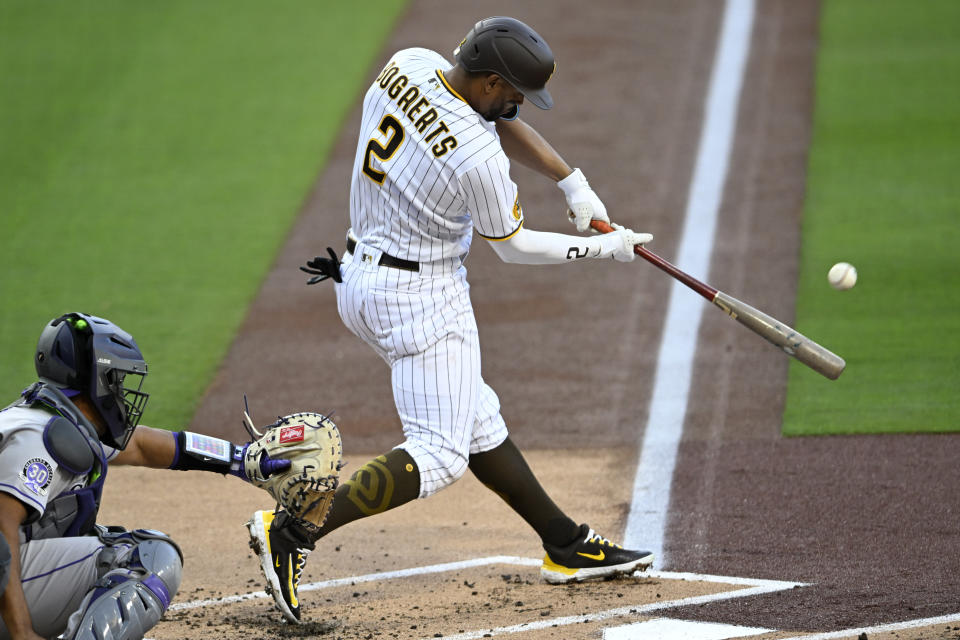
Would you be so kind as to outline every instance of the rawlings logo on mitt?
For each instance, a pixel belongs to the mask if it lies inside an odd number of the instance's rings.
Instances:
[[[243,459],[244,472],[251,483],[267,491],[291,516],[317,527],[322,526],[332,505],[335,491],[339,483],[339,472],[342,465],[342,445],[338,427],[327,417],[319,413],[301,412],[280,418],[261,435],[254,429],[254,434],[261,436],[249,445]],[[289,470],[264,477],[260,461],[265,456],[272,460],[291,460]]]

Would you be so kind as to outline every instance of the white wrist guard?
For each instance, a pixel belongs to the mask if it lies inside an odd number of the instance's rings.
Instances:
[[[590,228],[590,221],[594,219],[610,222],[605,206],[590,186],[581,170],[577,168],[569,176],[557,182],[557,186],[565,193],[568,209],[568,216],[579,232],[583,232]]]
[[[557,182],[557,186],[562,190],[567,197],[570,197],[577,189],[584,188],[589,188],[589,183],[580,169],[576,168],[569,176]]]

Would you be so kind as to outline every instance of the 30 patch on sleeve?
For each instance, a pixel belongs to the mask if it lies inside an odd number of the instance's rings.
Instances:
[[[27,461],[20,473],[19,476],[26,489],[40,496],[46,496],[48,487],[51,483],[53,474],[51,464],[46,460],[39,458],[33,458]]]

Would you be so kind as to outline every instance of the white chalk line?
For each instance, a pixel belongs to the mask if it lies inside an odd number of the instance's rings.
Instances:
[[[904,630],[956,622],[960,622],[960,613],[947,615],[879,625],[837,631],[792,637],[787,640],[831,640],[866,634],[872,634]]]
[[[452,571],[494,564],[501,564],[525,566],[540,566],[541,560],[510,556],[494,556],[463,561],[459,561],[363,575],[304,584],[298,589],[299,593],[350,585]],[[173,604],[169,610],[190,609],[215,605],[229,604],[242,601],[270,597],[264,590],[251,593],[212,599]]]
[[[704,306],[703,299],[675,280],[672,285],[658,357],[650,408],[634,482],[631,504],[624,537],[624,546],[652,550],[662,566],[667,564],[664,541],[672,482],[687,409],[698,330]],[[711,76],[694,173],[689,190],[684,226],[676,260],[679,267],[696,276],[708,273],[715,232],[735,131],[740,92],[746,63],[749,53],[755,0],[727,0]]]
[[[593,613],[544,619],[513,625],[479,630],[448,636],[443,636],[441,640],[473,640],[479,638],[532,631],[547,628],[603,621],[614,618],[649,614],[667,609],[705,604],[725,600],[762,595],[803,586],[805,584],[776,581],[758,581],[760,585],[731,591],[639,605],[630,605]]]
[[[481,630],[450,636],[445,636],[443,640],[462,640],[529,631],[549,627],[607,620],[613,618],[647,614],[666,609],[716,602],[721,600],[756,596],[808,586],[809,583],[683,572],[649,570],[635,575],[640,578],[716,583],[742,587],[738,590],[655,603],[620,607],[590,614],[536,620],[532,622]],[[468,560],[436,564],[315,582],[301,585],[300,592],[304,592],[440,573],[498,564],[512,566],[539,567],[542,561],[538,559],[513,556],[491,556]],[[943,616],[792,637],[788,640],[835,640],[865,633],[880,633],[956,622],[960,622],[960,613]],[[270,598],[263,590],[244,594],[172,604],[169,610],[173,611],[215,606],[224,606],[250,600]]]
[[[308,583],[300,586],[299,593],[353,585],[433,574],[491,565],[505,565],[529,567],[540,567],[542,559],[511,556],[491,556],[468,560],[437,564]],[[635,574],[640,577],[687,581],[695,581],[727,584],[735,586],[767,589],[771,591],[784,590],[807,585],[803,583],[702,574],[651,570],[646,572]],[[186,610],[211,606],[222,606],[255,599],[262,599],[270,597],[265,591],[255,591],[249,593],[210,599],[204,599],[172,604],[169,611]]]

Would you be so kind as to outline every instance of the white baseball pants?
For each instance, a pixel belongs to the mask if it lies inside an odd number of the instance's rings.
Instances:
[[[501,444],[507,437],[507,428],[500,414],[500,403],[496,394],[482,379],[478,333],[469,294],[466,272],[459,259],[420,264],[420,273],[379,265],[381,252],[360,242],[353,253],[344,255],[341,271],[343,282],[336,285],[338,310],[345,325],[374,349],[390,365],[394,400],[403,427],[405,442],[400,445],[416,462],[420,473],[420,497],[425,498],[454,482],[466,472],[470,455],[490,450]]]

